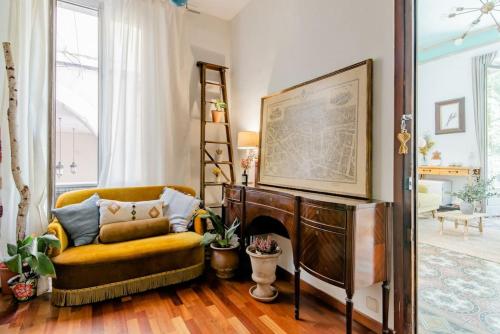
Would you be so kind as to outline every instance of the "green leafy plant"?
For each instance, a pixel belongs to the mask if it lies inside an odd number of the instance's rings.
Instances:
[[[59,248],[61,245],[59,240],[53,235],[47,234],[37,237],[28,236],[23,240],[18,240],[16,245],[12,244],[7,244],[7,249],[8,257],[3,259],[4,264],[12,271],[20,275],[19,281],[22,282],[31,277],[38,275],[50,276],[55,277],[55,269],[51,260],[47,255],[48,247]]]
[[[217,111],[222,111],[222,109],[225,109],[227,105],[226,104],[223,100],[219,99],[215,99],[213,102],[214,102],[214,105]]]
[[[236,230],[240,224],[238,220],[239,219],[235,219],[229,228],[226,228],[220,216],[215,213],[211,210],[207,208],[207,213],[201,216],[201,218],[208,219],[212,222],[213,227],[214,228],[204,234],[201,243],[203,245],[209,245],[213,243],[220,248],[227,248],[237,246],[239,238],[236,234]]]
[[[479,180],[478,182],[471,184],[466,184],[460,191],[456,192],[449,193],[465,202],[472,203],[476,201],[481,201],[498,195],[494,188],[493,183],[495,179],[494,177],[487,180]]]

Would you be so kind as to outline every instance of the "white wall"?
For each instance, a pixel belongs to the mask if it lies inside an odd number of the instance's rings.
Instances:
[[[500,42],[487,46],[441,58],[418,65],[417,70],[417,98],[418,136],[422,137],[428,133],[436,144],[430,151],[440,151],[442,155],[442,164],[445,165],[456,162],[461,163],[465,166],[480,166],[475,130],[473,103],[471,61],[473,57],[495,50],[500,50]],[[465,132],[460,133],[435,135],[435,102],[465,97]],[[466,181],[455,178],[447,178],[441,176],[437,179],[448,179],[453,181],[453,191],[459,190]]]
[[[363,60],[367,58],[374,58],[373,115],[373,198],[391,201],[393,197],[393,79],[394,59],[393,0],[371,1],[319,0],[312,1],[296,0],[252,0],[231,23],[231,42],[233,139],[238,131],[247,130],[258,131],[261,97]],[[356,291],[354,298],[355,308],[381,322],[381,288],[377,286]],[[346,295],[342,290],[320,281],[304,273],[304,280],[343,301]],[[292,272],[292,256],[289,239],[278,238],[285,251],[279,265]],[[366,297],[373,297],[379,301],[378,313],[366,308]]]

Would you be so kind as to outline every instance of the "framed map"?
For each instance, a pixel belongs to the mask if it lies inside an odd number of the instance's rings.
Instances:
[[[366,198],[371,197],[371,135],[372,93],[372,60],[370,59],[287,89],[279,93],[262,98],[258,180],[258,184],[310,191]]]

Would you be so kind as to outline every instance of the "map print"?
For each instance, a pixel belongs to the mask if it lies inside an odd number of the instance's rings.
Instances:
[[[264,115],[266,119],[265,143],[266,149],[262,152],[263,158],[262,172],[264,176],[275,176],[286,178],[343,183],[357,183],[357,146],[359,81],[355,79],[336,86],[324,87],[319,91],[310,92],[305,88],[297,95],[287,100],[282,100],[268,105]]]

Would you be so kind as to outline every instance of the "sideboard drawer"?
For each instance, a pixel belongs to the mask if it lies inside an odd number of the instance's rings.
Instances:
[[[346,228],[346,211],[338,209],[330,208],[309,204],[301,204],[301,216],[306,219],[323,224],[336,227],[342,228]]]
[[[263,191],[246,190],[246,201],[273,207],[274,208],[279,209],[293,213],[294,211],[294,198],[280,195]]]
[[[226,187],[225,190],[226,198],[233,201],[241,202],[241,195],[242,193],[240,188],[232,188]]]
[[[324,230],[307,224],[301,221],[300,229],[302,246],[300,253],[300,263],[302,267],[312,275],[330,283],[342,287],[345,285],[346,253],[346,246],[345,235]]]

